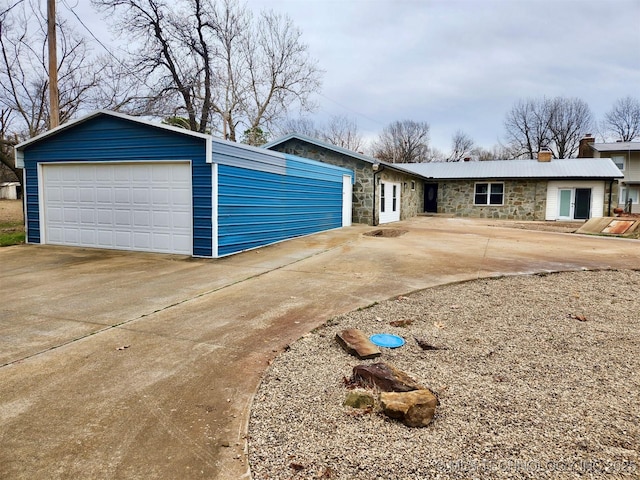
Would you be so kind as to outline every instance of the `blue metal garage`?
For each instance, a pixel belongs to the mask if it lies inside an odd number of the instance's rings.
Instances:
[[[98,111],[77,121],[68,123],[18,145],[16,149],[16,164],[25,170],[25,214],[28,243],[36,243],[183,254],[201,257],[219,257],[270,244],[295,237],[350,225],[353,171],[307,159],[226,141],[210,136],[109,111]]]

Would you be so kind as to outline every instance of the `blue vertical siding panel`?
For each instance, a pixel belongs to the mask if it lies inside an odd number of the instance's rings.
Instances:
[[[39,188],[37,172],[38,163],[89,161],[101,162],[116,161],[191,161],[192,169],[193,254],[197,256],[211,256],[212,217],[211,206],[212,202],[211,165],[206,163],[206,144],[207,140],[117,117],[101,114],[25,147],[24,152],[25,172],[27,176],[26,194],[29,235],[28,242],[40,243],[39,206]]]
[[[227,165],[219,165],[218,220],[218,255],[226,255],[295,237],[341,227],[342,223],[342,178],[344,174],[354,175],[348,170],[311,161],[299,161],[294,158],[286,158],[286,173],[281,174],[256,169]]]

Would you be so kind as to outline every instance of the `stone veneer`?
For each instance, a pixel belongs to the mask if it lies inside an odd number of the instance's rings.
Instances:
[[[454,214],[461,217],[468,217],[502,219],[533,220],[545,220],[547,185],[547,180],[510,180],[504,181],[504,205],[474,205],[475,185],[477,181],[464,180],[438,181],[438,213]]]
[[[504,180],[504,204],[499,206],[489,205],[474,205],[475,183],[482,183],[486,181],[463,180],[438,181],[438,190],[437,207],[438,213],[451,214],[462,217],[523,220],[545,220],[546,214],[547,180]],[[605,182],[605,189],[603,211],[604,215],[608,215],[609,205],[609,182]],[[618,186],[617,182],[613,182],[611,211],[616,205]],[[487,182],[499,182],[496,180],[487,180]]]
[[[352,209],[352,222],[371,225],[378,222],[378,194],[375,195],[375,220],[373,219],[374,203],[373,174],[372,163],[297,139],[291,139],[273,147],[274,150],[346,168],[355,172],[355,182],[353,186]],[[400,206],[401,220],[415,216],[423,211],[424,191],[422,178],[388,169],[383,169],[376,176],[376,181],[379,177],[383,181],[397,182],[401,184],[401,202]],[[415,181],[415,190],[411,190],[411,181]]]

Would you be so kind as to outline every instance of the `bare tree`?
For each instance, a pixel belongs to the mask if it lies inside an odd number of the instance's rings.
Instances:
[[[509,146],[514,151],[514,157],[528,158],[531,159],[536,158],[536,155],[540,148],[548,146],[551,141],[550,123],[551,119],[551,101],[543,97],[543,99],[526,99],[517,101],[507,114],[504,122],[506,133],[506,139]]]
[[[322,134],[322,139],[331,144],[354,151],[360,151],[363,146],[363,140],[358,130],[357,122],[344,116],[339,115],[331,117]]]
[[[518,101],[506,115],[505,124],[507,145],[515,158],[535,158],[538,151],[544,147],[550,148],[556,158],[568,158],[576,153],[580,139],[592,126],[592,115],[587,103],[577,98],[557,97],[553,99],[530,99]]]
[[[448,162],[455,162],[462,161],[465,157],[469,157],[474,146],[474,142],[472,138],[461,130],[455,132],[452,138],[452,143],[451,152],[447,159]]]
[[[412,120],[394,121],[384,128],[378,139],[373,146],[374,156],[381,160],[393,163],[419,163],[429,161],[429,139],[430,127],[427,122],[417,122]]]
[[[288,134],[298,134],[313,138],[320,139],[322,135],[320,130],[316,125],[314,121],[308,117],[300,117],[296,118],[288,118],[281,122],[280,123],[277,129],[277,135],[284,136]]]
[[[549,146],[554,154],[556,158],[569,158],[575,155],[579,146],[580,140],[593,127],[593,116],[587,103],[580,99],[576,98],[572,98],[556,97],[551,103],[550,129],[552,142]]]
[[[139,112],[162,117],[185,117],[191,130],[203,132],[215,131],[236,142],[239,126],[251,132],[268,131],[296,104],[304,112],[313,108],[308,98],[319,88],[321,72],[309,55],[307,45],[301,41],[301,33],[288,17],[265,11],[255,18],[247,8],[236,0],[177,0],[171,3],[158,0],[91,0],[107,14],[120,14],[111,17],[120,27],[120,31],[131,38],[133,50],[126,59],[132,76],[146,79],[147,101],[137,103],[146,110]]]
[[[21,171],[15,168],[11,147],[21,141],[39,134],[49,128],[48,82],[48,61],[46,53],[46,15],[38,10],[38,4],[26,2],[4,13],[0,19],[0,154],[2,163],[12,169],[20,177]],[[58,70],[60,122],[65,123],[83,108],[95,108],[93,93],[97,87],[101,67],[91,59],[85,40],[79,36],[63,21],[58,21]]]
[[[500,144],[495,144],[491,149],[487,149],[482,147],[474,147],[470,152],[472,157],[476,160],[480,161],[503,160],[509,160],[514,158],[514,152],[507,147]]]
[[[628,142],[640,137],[640,101],[630,96],[626,96],[617,100],[610,111],[606,113],[602,126],[602,130],[611,135],[617,140]]]

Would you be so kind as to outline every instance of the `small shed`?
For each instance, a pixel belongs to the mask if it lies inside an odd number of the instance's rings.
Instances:
[[[15,200],[19,198],[19,193],[20,182],[0,182],[0,199]]]
[[[198,257],[220,257],[296,237],[350,225],[353,171],[304,158],[222,140],[208,135],[150,122],[123,114],[102,110],[56,128],[16,146],[16,165],[24,169],[27,243],[51,244],[192,255]]]

